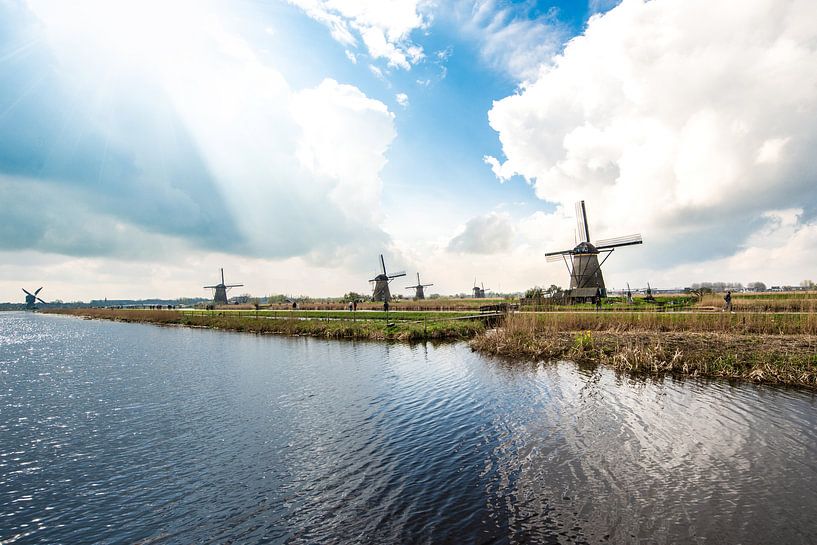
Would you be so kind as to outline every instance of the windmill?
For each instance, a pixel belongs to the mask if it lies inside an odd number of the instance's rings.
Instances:
[[[390,300],[391,296],[389,288],[389,284],[394,278],[406,276],[406,271],[401,271],[391,274],[387,273],[383,256],[381,253],[380,258],[380,264],[381,272],[374,278],[369,281],[374,282],[373,301],[380,301],[384,302]]]
[[[563,260],[570,275],[570,288],[565,295],[573,301],[586,301],[592,299],[599,291],[602,297],[606,297],[606,289],[600,267],[617,247],[642,244],[642,238],[640,234],[630,235],[602,240],[591,244],[584,200],[576,204],[576,215],[578,231],[580,241],[573,249],[545,253],[548,262]],[[606,254],[600,263],[599,254]]]
[[[474,284],[472,289],[474,298],[486,298],[486,290],[484,287],[484,283],[480,283],[480,286],[477,286],[475,277]]]
[[[647,285],[645,301],[649,301],[650,302],[655,301],[655,300],[652,294],[652,290],[650,285],[647,281]]]
[[[628,305],[633,303],[632,292],[628,282],[627,281],[627,286],[626,297]]]
[[[422,300],[420,299],[425,299],[424,288],[427,287],[433,286],[433,284],[427,284],[423,285],[420,280],[419,271],[417,274],[417,285],[413,286],[406,287],[405,289],[415,289],[415,299]]]
[[[38,301],[43,304],[48,304],[44,301],[38,297],[38,293],[44,288],[41,287],[35,290],[33,294],[25,289],[21,289],[26,295],[25,299],[26,305],[26,310],[37,310],[36,303]]]
[[[235,287],[243,287],[243,284],[226,285],[224,281],[224,275],[223,268],[221,268],[221,283],[213,286],[204,286],[204,289],[214,289],[214,305],[228,305],[227,294],[228,290]]]

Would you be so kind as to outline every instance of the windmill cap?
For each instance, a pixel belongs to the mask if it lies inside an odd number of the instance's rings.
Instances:
[[[573,253],[582,254],[595,254],[599,252],[594,245],[588,242],[581,242],[574,248]]]

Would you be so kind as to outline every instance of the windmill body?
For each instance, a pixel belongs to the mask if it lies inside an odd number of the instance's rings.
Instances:
[[[391,295],[389,287],[389,283],[395,278],[407,275],[404,270],[396,273],[387,273],[383,256],[381,253],[380,258],[380,266],[381,272],[369,281],[375,284],[372,297],[373,301],[379,301],[384,302],[391,299]]]
[[[551,262],[560,260],[564,261],[570,275],[570,288],[565,295],[574,302],[588,301],[599,294],[605,298],[607,293],[601,269],[601,265],[617,247],[639,244],[643,242],[640,234],[631,235],[598,241],[594,243],[590,242],[589,228],[584,201],[580,201],[576,206],[576,210],[578,233],[581,240],[573,249],[546,253],[547,260]],[[603,253],[603,259],[598,260]]]
[[[26,310],[37,310],[36,304],[38,301],[43,304],[48,304],[44,301],[38,297],[39,292],[44,288],[40,287],[32,293],[23,288],[22,291],[26,294],[25,299],[26,306]]]
[[[572,256],[571,255],[573,272],[570,279],[570,298],[591,298],[595,296],[599,289],[602,296],[606,298],[606,288],[600,266],[599,259],[599,252],[594,245],[588,242],[583,242],[576,247]]]
[[[210,286],[204,286],[205,289],[214,289],[214,305],[228,305],[227,291],[232,288],[237,287],[243,287],[243,284],[225,285],[223,268],[221,268],[221,283]]]
[[[414,299],[419,300],[425,299],[424,288],[427,287],[433,286],[433,284],[422,284],[420,280],[419,271],[417,274],[417,285],[413,286],[406,287],[405,289],[415,289],[415,295]]]

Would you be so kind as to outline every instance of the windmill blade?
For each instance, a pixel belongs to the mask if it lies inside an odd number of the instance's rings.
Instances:
[[[45,305],[50,304],[46,302],[41,299],[42,298],[36,297],[36,300]]]
[[[573,250],[562,250],[564,251],[549,252],[545,253],[546,261],[551,262],[560,261],[564,255],[569,255],[573,253]]]
[[[44,287],[41,287],[37,289],[34,293],[35,297],[43,288]]]
[[[380,254],[380,258],[381,272],[383,275],[386,275],[386,271],[384,259],[383,254]]]
[[[32,294],[28,291],[26,289],[22,289],[22,291],[23,291],[28,295],[34,297],[34,294]]]
[[[241,284],[236,284],[234,285],[226,285],[223,287],[227,288],[241,287],[245,286]]]
[[[575,204],[576,218],[578,235],[581,242],[589,242],[589,231],[587,223],[584,201],[580,201]]]
[[[429,284],[421,285],[421,287],[429,287],[435,285],[432,283]]]
[[[644,243],[643,242],[641,234],[634,234],[600,240],[594,244],[597,249],[601,249],[632,245]]]
[[[406,271],[397,271],[399,272],[389,274],[386,276],[391,279],[399,277],[406,276]]]
[[[203,289],[214,289],[218,287],[220,287],[215,285],[213,286],[204,286]]]

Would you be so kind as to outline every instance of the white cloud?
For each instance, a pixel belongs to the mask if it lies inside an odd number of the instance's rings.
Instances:
[[[335,203],[351,217],[368,217],[373,224],[379,223],[381,183],[379,173],[386,162],[385,155],[389,145],[396,135],[393,124],[393,115],[382,102],[369,98],[354,86],[340,84],[334,80],[326,79],[315,89],[308,89],[296,94],[292,100],[293,117],[302,130],[296,154],[300,162],[316,175],[328,177],[335,182],[330,194]]]
[[[404,108],[408,107],[409,103],[409,98],[407,94],[405,93],[397,93],[395,97],[395,99],[399,105],[403,107]]]
[[[584,34],[572,40],[537,79],[523,86],[517,94],[496,102],[489,114],[490,124],[498,133],[506,159],[485,158],[500,180],[519,174],[533,183],[538,197],[570,208],[574,200],[587,199],[592,238],[644,231],[646,244],[617,259],[634,266],[643,258],[659,268],[686,261],[708,261],[733,254],[770,218],[762,216],[772,210],[803,207],[802,223],[817,214],[817,164],[813,152],[817,143],[817,70],[817,28],[805,22],[817,18],[817,6],[809,0],[758,0],[750,3],[712,2],[708,0],[627,0],[607,13],[592,17]]]
[[[489,214],[470,219],[464,226],[461,232],[452,239],[447,247],[449,251],[460,253],[483,254],[493,254],[509,250],[513,239],[513,229],[509,216],[490,212]]]
[[[385,59],[389,66],[408,70],[424,57],[423,48],[411,42],[410,36],[413,31],[427,27],[429,22],[421,13],[424,2],[420,0],[289,0],[290,3],[302,9],[307,15],[328,27],[333,37],[345,46],[357,46],[357,35],[366,47],[369,54],[376,59]]]
[[[567,35],[565,28],[557,20],[558,11],[553,10],[540,14],[533,13],[534,3],[509,4],[498,0],[459,0],[453,7],[455,16],[462,28],[463,32],[479,45],[482,58],[493,68],[504,72],[520,81],[529,80],[536,77],[542,68],[560,48]]]

